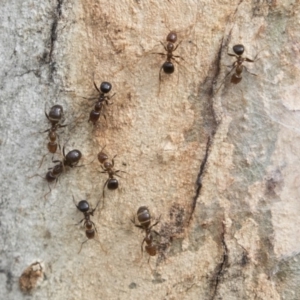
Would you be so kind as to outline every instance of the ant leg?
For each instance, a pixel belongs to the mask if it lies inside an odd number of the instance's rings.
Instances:
[[[166,56],[166,53],[154,52],[150,54],[157,54],[162,56]]]
[[[100,202],[100,198],[96,206],[93,210],[92,212],[94,212],[98,206]]]
[[[112,96],[108,97],[109,100],[113,98],[116,94],[115,92]],[[111,104],[112,104],[112,103],[111,102]]]
[[[236,66],[236,62],[234,62],[232,66],[232,68],[226,75],[222,81],[219,87],[215,93],[216,95],[220,89],[228,76],[230,75],[235,68]]]
[[[183,60],[184,61],[185,61],[183,57],[178,55],[172,55],[173,60],[177,62],[178,63],[180,63],[176,61],[175,58],[179,58]]]
[[[73,201],[78,210],[79,210],[78,205],[76,204],[74,196],[72,194],[73,200]],[[82,220],[78,223],[78,224],[82,222]]]
[[[51,194],[51,188],[49,184],[48,183],[49,191],[49,192],[44,195],[44,199],[47,200],[47,196],[50,192]]]
[[[49,152],[44,155],[43,156],[38,168],[40,168],[42,165],[44,159],[49,153]]]
[[[36,176],[38,176],[42,178],[43,179],[44,179],[46,178],[38,174],[35,174],[31,176],[27,176],[28,179],[30,179]]]
[[[48,132],[52,129],[50,128],[44,131],[38,132],[39,133],[43,133]]]
[[[100,202],[100,200],[99,200],[95,208],[91,210],[90,215],[94,216],[93,215],[94,211],[96,210]],[[94,224],[95,230],[96,228],[96,227]],[[93,222],[91,223],[95,224]],[[96,230],[96,231],[97,231],[98,230]]]
[[[103,200],[105,197],[105,192],[104,194],[105,188],[106,186],[109,180],[110,179],[107,179],[103,187]],[[104,208],[104,203],[103,206]]]
[[[244,69],[250,74],[255,76],[259,76],[258,75],[249,71],[246,67],[247,66],[243,66]]]
[[[120,170],[116,170],[115,172],[120,172],[124,173],[129,174],[128,172]]]
[[[133,219],[130,219],[133,224],[136,225],[135,221],[135,217],[134,215]]]
[[[123,177],[117,174],[113,174],[116,176],[120,178],[124,178]],[[119,170],[118,169],[118,171],[119,171]]]
[[[146,239],[146,237],[145,237],[142,242],[141,244],[141,248],[142,256],[143,258],[143,245]]]
[[[105,120],[105,121],[107,125],[107,121],[106,116],[103,112],[102,114]]]
[[[84,221],[85,219],[84,217],[81,221],[73,225],[78,225]]]
[[[94,81],[94,86],[96,90],[97,90],[99,94],[101,93],[97,86],[95,82]]]
[[[174,52],[182,42],[181,40],[176,46],[173,51]]]
[[[107,254],[107,252],[103,247],[100,241],[95,239],[93,240],[99,243],[102,250],[104,252]]]
[[[87,239],[86,241],[82,242],[80,249],[78,253],[79,255],[82,249],[83,244],[87,242],[89,240]]]
[[[234,54],[230,53],[227,53],[227,55],[234,57],[237,59],[238,59],[238,56]]]
[[[162,65],[159,72],[159,82],[161,82],[161,73],[163,69],[163,65]]]
[[[149,254],[148,262],[147,263],[151,271],[152,273],[153,271],[152,267],[151,269],[150,260],[151,256]]]
[[[156,223],[153,224],[149,229],[150,229],[155,226],[160,222],[161,216],[161,215],[156,219]]]
[[[160,41],[161,44],[164,48],[167,53],[168,51],[165,45]],[[165,53],[164,55],[166,55]],[[173,49],[173,51],[174,51],[174,50]]]
[[[112,167],[114,167],[114,158],[118,155],[115,155],[112,159]]]
[[[45,110],[45,114],[46,118],[50,121],[48,114],[47,114]],[[46,107],[45,108],[46,110]]]
[[[256,55],[253,60],[249,59],[250,58],[245,58],[245,61],[250,62],[255,62],[259,60],[261,58],[257,58],[259,53],[263,51],[263,50],[267,48],[268,47],[265,47],[259,51]]]
[[[84,99],[89,100],[98,100],[99,98],[100,97],[95,97],[89,98],[80,96]],[[90,106],[96,105],[94,104],[97,103],[96,101],[95,103]]]

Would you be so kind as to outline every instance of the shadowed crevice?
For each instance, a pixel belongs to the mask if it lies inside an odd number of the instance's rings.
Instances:
[[[222,278],[228,266],[228,253],[229,253],[227,245],[225,239],[225,229],[224,220],[222,224],[221,245],[223,250],[222,253],[221,261],[217,266],[215,270],[215,273],[212,280],[212,289],[211,287],[212,295],[211,300],[214,300],[217,294],[219,286],[222,280]]]
[[[55,47],[55,43],[57,39],[57,29],[58,23],[62,13],[62,8],[63,0],[57,0],[57,4],[55,8],[55,10],[53,14],[53,21],[51,25],[50,34],[50,47],[48,59],[48,62],[50,66],[50,76],[52,80],[52,75],[55,69],[53,59],[53,52]]]

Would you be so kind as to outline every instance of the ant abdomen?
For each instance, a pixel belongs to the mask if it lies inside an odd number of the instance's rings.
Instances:
[[[153,238],[151,234],[151,231],[148,236],[145,237],[146,246],[145,247],[146,252],[151,256],[155,256],[157,253],[157,247],[154,243],[153,245]]]
[[[109,93],[112,87],[111,83],[107,82],[102,82],[100,86],[100,91],[103,93]]]
[[[238,45],[234,45],[233,48],[234,53],[240,56],[241,55],[243,54],[245,49],[243,45],[241,44],[236,44]]]
[[[66,166],[73,167],[78,163],[82,156],[81,152],[79,150],[75,149],[67,153],[66,157],[65,155],[64,164]]]
[[[77,205],[78,210],[79,210],[83,213],[88,212],[90,208],[89,203],[85,200],[81,200]]]
[[[51,123],[58,123],[61,119],[63,116],[63,107],[60,105],[55,105],[53,106],[52,106],[47,117]]]
[[[167,74],[172,74],[174,71],[175,70],[174,65],[172,62],[168,61],[166,61],[163,65],[162,67],[163,71]]]
[[[89,239],[93,239],[95,236],[95,229],[93,228],[94,226],[92,222],[90,221],[86,221],[85,228],[86,226],[86,237]]]
[[[137,214],[138,222],[139,220],[140,224],[143,228],[148,228],[150,226],[151,220],[151,216],[149,211],[147,207],[143,206],[138,209]]]
[[[95,124],[98,120],[100,116],[100,112],[98,111],[92,110],[90,114],[89,121],[91,121],[93,124],[94,126]]]
[[[110,178],[107,184],[107,188],[110,190],[114,190],[118,188],[118,180],[115,178]]]

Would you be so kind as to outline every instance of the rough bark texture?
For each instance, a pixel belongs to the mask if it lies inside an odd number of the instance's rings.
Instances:
[[[1,132],[0,277],[2,299],[25,299],[18,282],[31,299],[300,299],[300,238],[299,165],[300,154],[299,113],[300,105],[298,100],[300,68],[300,1],[175,1],[79,1],[32,1],[11,0],[1,2],[0,91],[1,102],[0,119]],[[48,154],[39,168],[42,156],[47,153],[47,133],[37,133],[50,127],[43,112],[55,104],[63,105],[69,127],[59,131],[60,144],[68,151],[77,147],[83,154],[83,167],[66,170],[45,201],[44,196],[49,190],[47,182],[34,174],[44,175],[53,164]],[[102,197],[102,187],[107,178],[95,157],[101,148],[106,145],[105,151],[112,157],[117,154],[115,167],[123,171],[119,190],[106,192],[104,209],[96,209],[93,219],[98,230],[97,241],[89,240],[77,254],[85,237],[83,226],[73,226],[83,218],[72,202],[72,194],[76,200],[87,199],[93,207]],[[142,257],[140,247],[144,235],[130,221],[141,205],[146,205],[156,219],[161,215],[161,221],[155,228],[160,234],[159,254],[148,262],[147,252]],[[103,116],[95,127],[87,122],[94,101],[85,99],[97,96],[93,81],[98,85],[103,81],[111,81],[114,104],[106,108],[106,122]],[[164,74],[159,82],[159,69],[166,58],[154,53],[165,52],[162,45],[171,29],[175,30],[181,43],[174,54],[181,56],[172,75]],[[253,59],[259,51],[257,62],[246,64],[241,83],[231,84],[229,75],[224,79],[235,59],[227,55],[235,44],[244,44],[245,56]]]

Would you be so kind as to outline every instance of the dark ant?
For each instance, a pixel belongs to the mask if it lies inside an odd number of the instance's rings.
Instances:
[[[109,93],[112,87],[112,85],[108,82],[102,82],[100,86],[100,88],[99,89],[94,81],[94,86],[97,91],[98,91],[99,95],[97,98],[91,98],[93,99],[97,99],[97,102],[96,100],[94,108],[90,113],[90,114],[88,122],[90,121],[95,125],[99,118],[102,110],[104,106],[104,104],[109,105],[113,104],[113,102],[109,102],[109,100],[115,95],[114,93],[111,97],[106,95],[108,93]],[[103,115],[106,120],[106,117],[104,113]]]
[[[233,64],[232,66],[232,70],[228,73],[230,74],[235,68],[235,73],[232,75],[231,82],[235,84],[239,83],[242,79],[242,74],[244,67],[246,71],[255,76],[257,76],[257,74],[252,73],[247,70],[246,66],[243,65],[244,62],[255,62],[257,55],[256,56],[254,59],[254,60],[247,58],[242,57],[243,54],[245,49],[243,45],[242,44],[238,44],[233,46],[233,50],[235,54],[229,53],[227,54],[230,56],[232,56],[236,58],[236,60]]]
[[[43,132],[49,132],[48,135],[50,141],[48,142],[47,146],[49,153],[55,154],[57,151],[58,144],[56,140],[58,139],[57,129],[62,128],[68,126],[66,125],[59,124],[64,115],[63,108],[61,105],[55,105],[50,108],[49,114],[45,113],[46,116],[50,123],[51,123],[51,127]],[[40,165],[41,166],[44,159],[47,154],[45,154],[42,159]]]
[[[160,217],[152,226],[151,223],[151,216],[149,210],[146,206],[140,206],[137,212],[137,217],[140,224],[136,224],[135,219],[134,217],[131,221],[135,226],[136,227],[140,228],[145,231],[146,236],[144,238],[141,245],[141,250],[143,254],[143,246],[144,242],[146,242],[145,251],[151,256],[155,256],[157,252],[157,245],[153,244],[153,237],[152,233],[154,232],[155,234],[160,235],[159,233],[152,229],[155,226],[159,223],[160,219]]]
[[[78,210],[82,212],[84,214],[84,218],[78,223],[75,225],[77,225],[83,222],[84,220],[84,225],[86,230],[85,232],[88,239],[83,242],[82,243],[80,249],[78,253],[80,253],[83,245],[85,243],[90,239],[93,239],[95,236],[95,232],[97,232],[96,226],[95,226],[94,222],[91,221],[90,216],[94,216],[94,212],[98,206],[100,202],[100,199],[98,202],[95,208],[94,209],[90,208],[88,201],[84,200],[79,201],[77,205],[74,198],[74,195],[73,197],[73,201]],[[105,252],[102,247],[101,243],[98,241],[99,242],[102,249]]]
[[[171,31],[167,36],[166,41],[168,42],[166,46],[161,42],[160,43],[162,44],[164,48],[167,53],[154,53],[167,57],[166,60],[161,67],[159,73],[159,81],[161,81],[161,73],[162,69],[166,74],[171,74],[175,71],[174,65],[171,60],[173,60],[178,63],[175,58],[179,58],[184,59],[180,56],[173,55],[173,53],[178,47],[181,43],[183,41],[180,41],[175,48],[175,44],[177,40],[177,35],[175,31]]]
[[[65,156],[65,148],[63,148],[63,160],[53,160],[52,158],[52,162],[57,164],[53,167],[48,169],[48,171],[44,177],[38,174],[36,174],[28,178],[31,178],[35,176],[39,176],[47,180],[49,188],[49,192],[44,195],[45,200],[46,196],[51,192],[50,183],[55,182],[53,181],[57,182],[59,177],[63,172],[65,168],[65,167],[69,167],[73,168],[73,167],[77,166],[78,163],[82,156],[81,152],[80,151],[75,149],[70,151]]]
[[[232,72],[233,71],[235,71],[231,78],[231,83],[238,84],[242,79],[242,73],[244,68],[248,73],[252,75],[257,76],[257,74],[252,73],[247,69],[245,65],[242,64],[245,62],[250,62],[252,63],[256,61],[259,53],[259,51],[253,60],[245,57],[242,57],[243,54],[245,49],[243,45],[242,44],[238,44],[233,46],[233,48],[234,54],[230,53],[226,53],[230,56],[236,57],[236,61],[232,64],[232,68],[227,74],[223,80],[219,88],[218,88],[216,93],[217,93],[226,79]]]
[[[98,160],[101,164],[101,168],[104,170],[100,173],[107,173],[109,177],[106,181],[103,187],[103,198],[104,196],[104,192],[106,185],[109,190],[114,190],[118,188],[118,181],[114,176],[120,177],[121,178],[122,177],[116,173],[121,172],[126,173],[126,172],[119,170],[114,170],[114,158],[118,155],[116,155],[113,157],[111,163],[108,159],[108,155],[103,152],[103,150],[105,147],[98,153]]]

